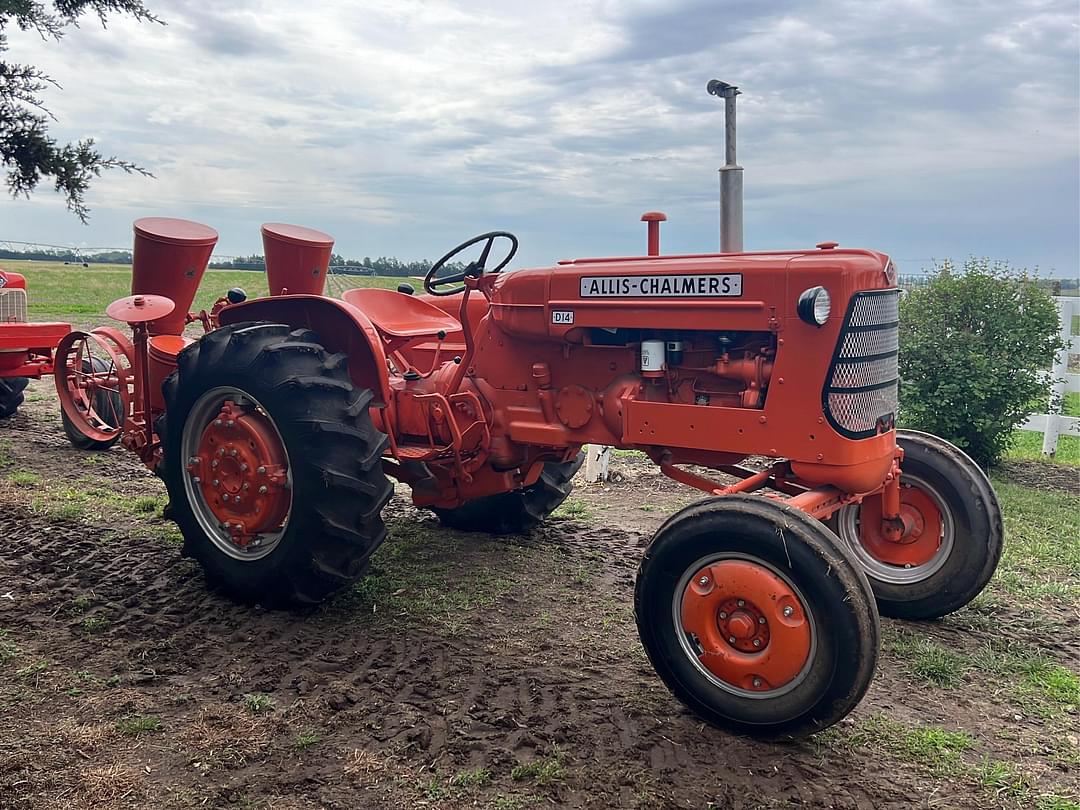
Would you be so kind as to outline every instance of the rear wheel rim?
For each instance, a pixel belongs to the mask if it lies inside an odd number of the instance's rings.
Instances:
[[[775,698],[793,691],[805,680],[811,668],[817,646],[817,635],[814,615],[801,591],[787,575],[760,558],[733,552],[716,554],[701,558],[686,569],[675,588],[672,603],[672,618],[681,650],[697,671],[716,687],[729,694],[752,699]]]
[[[207,391],[196,400],[184,422],[180,445],[183,483],[186,497],[196,521],[215,547],[233,559],[249,562],[265,558],[279,546],[288,526],[292,510],[292,470],[286,446],[270,414],[255,397],[237,387],[221,386]]]
[[[944,499],[937,490],[923,479],[911,474],[903,474],[901,480],[901,508],[914,523],[918,532],[918,537],[905,536],[899,543],[885,539],[880,529],[880,497],[872,496],[877,501],[844,507],[839,511],[837,521],[838,533],[853,552],[867,576],[887,584],[908,585],[926,580],[942,569],[951,554],[955,541],[955,523]]]

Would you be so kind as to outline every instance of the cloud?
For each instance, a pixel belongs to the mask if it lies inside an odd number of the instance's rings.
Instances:
[[[158,180],[107,174],[91,190],[93,242],[127,243],[130,218],[150,211],[205,219],[221,229],[223,253],[256,250],[259,221],[290,219],[334,232],[344,253],[431,257],[476,231],[513,226],[522,238],[524,261],[545,263],[564,256],[634,252],[643,241],[640,211],[666,209],[665,246],[709,251],[716,242],[716,167],[722,159],[722,104],[705,94],[705,81],[716,76],[740,84],[739,160],[746,166],[747,244],[758,248],[831,237],[918,258],[984,252],[1069,273],[1077,267],[1078,98],[1076,13],[1065,0],[964,4],[935,0],[822,0],[764,3],[747,0],[558,0],[533,6],[494,0],[382,0],[301,5],[273,0],[213,6],[188,0],[150,4],[169,24],[163,27],[116,20],[105,32],[88,22],[58,46],[13,33],[11,56],[47,67],[66,88],[49,96],[62,138],[94,135],[103,149],[149,166]],[[76,241],[88,236],[43,189],[31,202],[0,200],[0,237]],[[1001,239],[1001,222],[1013,222],[1009,240]]]

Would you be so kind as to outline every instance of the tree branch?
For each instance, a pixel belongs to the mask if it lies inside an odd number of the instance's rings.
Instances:
[[[60,89],[59,84],[36,66],[0,62],[0,164],[7,169],[6,183],[12,196],[29,197],[44,178],[51,178],[58,193],[64,195],[68,209],[86,223],[89,213],[84,197],[92,180],[109,168],[153,177],[149,171],[129,161],[104,156],[94,148],[94,140],[86,139],[60,146],[48,134],[48,118],[56,120],[44,103],[41,93],[51,87]],[[44,38],[62,39],[65,26],[76,25],[84,14],[94,14],[104,28],[109,14],[127,14],[139,21],[164,23],[149,11],[141,0],[54,0],[52,12],[43,3],[32,0],[0,0],[0,55],[8,50],[8,41],[3,29],[12,21],[21,31],[35,30]]]

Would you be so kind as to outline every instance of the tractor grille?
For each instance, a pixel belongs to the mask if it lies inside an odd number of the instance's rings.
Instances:
[[[837,431],[850,438],[865,438],[892,428],[898,404],[898,318],[899,291],[894,289],[859,293],[852,297],[823,392],[823,405],[826,416]]]
[[[23,323],[27,321],[27,297],[25,289],[0,289],[0,323]]]

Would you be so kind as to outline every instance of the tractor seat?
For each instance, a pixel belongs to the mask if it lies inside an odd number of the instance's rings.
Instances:
[[[436,335],[441,331],[448,333],[462,331],[462,325],[458,320],[432,304],[407,294],[380,288],[357,288],[345,292],[342,297],[345,302],[360,309],[372,322],[378,332],[387,338],[407,339]]]

